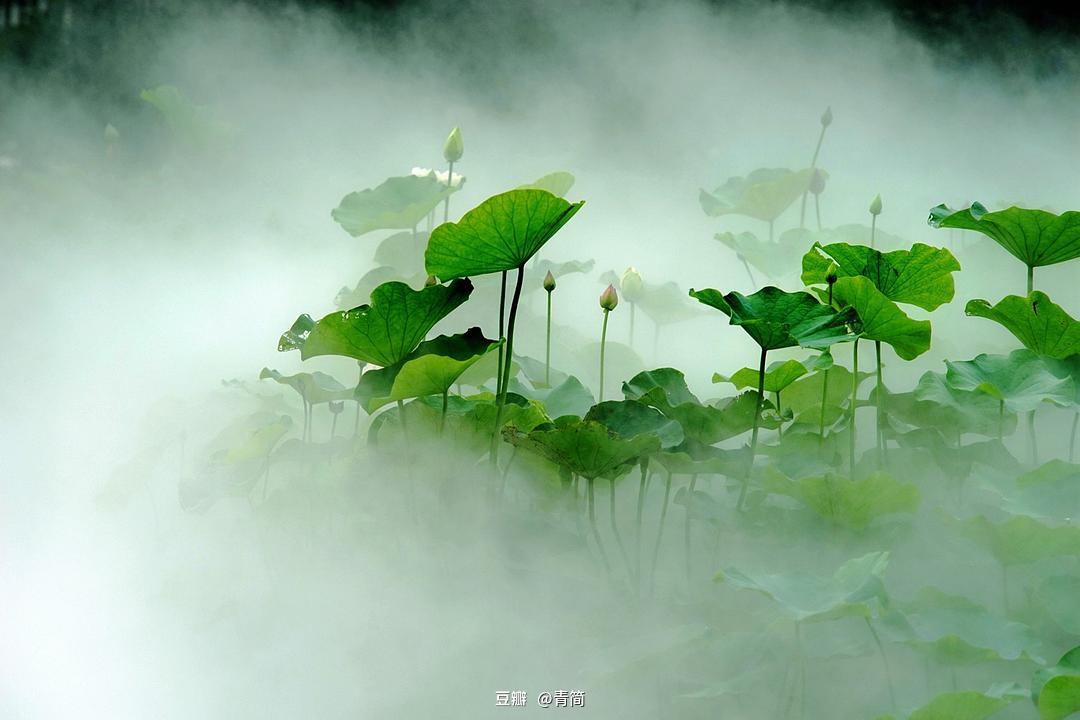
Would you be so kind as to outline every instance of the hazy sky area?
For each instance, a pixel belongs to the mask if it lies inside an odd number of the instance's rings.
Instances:
[[[0,68],[0,305],[7,310],[6,349],[0,357],[0,679],[0,718],[466,718],[546,715],[544,711],[492,707],[496,690],[586,689],[590,704],[572,717],[705,717],[695,711],[659,715],[669,684],[619,686],[615,666],[657,652],[654,633],[694,633],[690,600],[636,606],[612,591],[585,556],[567,553],[542,523],[488,524],[481,508],[462,506],[436,524],[411,524],[397,494],[354,496],[335,485],[342,468],[329,461],[311,474],[311,494],[281,494],[269,514],[254,514],[246,498],[225,498],[201,515],[180,510],[177,481],[196,472],[213,437],[238,417],[278,403],[300,418],[291,390],[257,378],[263,366],[286,373],[319,370],[355,384],[355,362],[276,352],[278,337],[301,312],[318,318],[335,310],[334,295],[369,271],[382,231],[353,239],[329,216],[343,196],[423,166],[445,170],[441,145],[452,127],[462,128],[465,187],[450,200],[451,220],[491,195],[563,169],[577,178],[567,197],[586,205],[539,255],[551,261],[596,260],[593,271],[559,278],[552,363],[595,385],[596,363],[584,348],[599,341],[601,273],[634,265],[648,282],[751,292],[746,270],[714,232],[767,232],[760,220],[704,215],[697,194],[757,168],[807,168],[827,106],[834,116],[817,163],[830,175],[820,203],[823,225],[870,224],[868,204],[879,193],[885,206],[876,227],[903,240],[952,247],[961,264],[955,300],[933,314],[933,347],[911,364],[887,354],[887,376],[905,388],[945,359],[1012,350],[1014,338],[993,323],[964,317],[966,300],[1024,293],[1024,266],[986,239],[926,225],[935,204],[1076,208],[1080,78],[1076,73],[1032,75],[981,63],[956,65],[900,28],[885,9],[843,14],[771,3],[719,7],[679,2],[470,2],[453,14],[417,4],[377,15],[381,24],[358,28],[329,9],[220,7],[179,10],[149,44],[121,23],[100,61],[111,77],[107,93],[74,92],[61,72],[29,74],[12,61]],[[726,394],[710,377],[757,362],[757,348],[722,316],[686,298],[696,317],[667,327],[654,349],[652,321],[638,314],[634,358],[616,349],[608,389],[641,369],[676,364],[702,399]],[[210,138],[183,137],[137,94],[164,85],[177,86],[221,131]],[[527,274],[518,348],[543,358],[543,298],[536,273]],[[1076,316],[1080,293],[1075,262],[1037,269],[1035,285]],[[476,323],[497,337],[497,315],[490,304],[469,303],[435,330],[454,333]],[[610,340],[628,342],[627,307],[611,315]],[[896,582],[914,588],[915,563],[899,557]],[[799,290],[798,264],[785,277],[754,280]],[[798,201],[776,223],[776,234],[798,226]],[[877,660],[850,660],[852,696],[867,693],[854,671]],[[996,583],[974,564],[960,586]],[[390,471],[360,449],[367,479]],[[80,33],[80,5],[72,1],[67,33]],[[315,435],[329,433],[325,407],[315,410]],[[337,433],[353,432],[353,408],[347,406]],[[1056,436],[1043,447],[1047,459],[1065,453]],[[1054,45],[1056,56],[1077,63],[1068,46]],[[417,463],[435,468],[440,461],[420,450]],[[671,526],[670,543],[681,548],[681,526]]]

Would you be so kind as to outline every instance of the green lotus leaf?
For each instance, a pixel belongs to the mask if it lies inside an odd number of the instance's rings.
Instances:
[[[1080,594],[1080,576],[1070,575],[1063,576],[1059,575],[1046,578],[1036,588],[1033,595],[1034,604],[1043,611],[1047,617],[1071,635],[1080,636],[1080,603],[1076,602]]]
[[[681,445],[661,452],[654,456],[651,461],[667,472],[676,475],[710,474],[721,475],[731,478],[741,478],[745,476],[750,460],[749,447],[734,449],[722,449],[689,440]]]
[[[1063,720],[1080,711],[1080,646],[1076,646],[1064,654],[1055,666],[1038,670],[1033,676],[1031,688],[1031,696],[1039,710],[1040,720]]]
[[[196,147],[207,148],[228,140],[234,135],[234,129],[227,123],[219,119],[211,107],[195,105],[176,87],[171,85],[163,85],[152,89],[144,89],[140,94],[141,99],[151,105],[159,112],[172,133],[180,140]]]
[[[598,422],[604,425],[620,439],[628,439],[642,435],[655,435],[660,441],[662,449],[674,448],[684,441],[684,434],[680,425],[667,417],[654,408],[634,400],[601,402],[589,409],[583,420]]]
[[[1006,328],[1030,350],[1045,356],[1061,359],[1080,353],[1080,321],[1075,320],[1061,307],[1053,303],[1045,293],[1036,290],[1027,298],[1011,294],[992,307],[987,300],[977,299],[968,302],[965,309],[966,315],[981,317],[992,320]]]
[[[534,266],[530,266],[530,273],[535,267],[535,273],[532,274],[542,279],[549,271],[553,277],[558,278],[575,273],[585,274],[591,272],[595,264],[595,260],[579,261],[574,260],[558,263],[545,259],[540,259]],[[542,290],[542,285],[537,283],[534,288]]]
[[[331,213],[332,218],[352,236],[357,237],[376,230],[387,229],[409,230],[413,228],[447,197],[461,188],[461,184],[449,188],[431,175],[422,176],[408,175],[399,177],[391,177],[375,188],[349,193]]]
[[[628,439],[619,439],[602,424],[570,416],[557,419],[553,425],[542,425],[525,434],[512,427],[504,431],[504,437],[512,444],[526,449],[548,459],[570,472],[591,480],[601,477],[615,479],[641,458],[657,452],[660,447],[660,440],[654,435],[641,435]]]
[[[408,231],[393,234],[381,241],[377,247],[374,256],[375,263],[381,266],[388,266],[403,271],[419,271],[423,269],[423,259],[429,236],[428,232],[413,232]]]
[[[797,346],[819,349],[850,338],[847,329],[848,315],[823,304],[807,292],[789,293],[772,286],[767,286],[747,297],[735,291],[724,295],[714,289],[698,291],[691,289],[689,294],[704,304],[722,311],[730,317],[730,324],[741,326],[765,351]]]
[[[886,405],[890,417],[897,417],[913,427],[931,427],[944,432],[951,438],[957,433],[972,433],[990,437],[1011,435],[1015,431],[1016,417],[1011,408],[1002,415],[998,400],[985,392],[958,388],[950,382],[945,374],[928,371],[922,375],[913,392],[907,393],[889,394]]]
[[[264,367],[260,373],[260,379],[272,379],[276,382],[293,388],[307,403],[318,404],[352,398],[352,390],[347,388],[330,375],[320,372],[308,373],[304,372],[286,376],[275,370]]]
[[[565,415],[584,416],[594,404],[594,398],[591,392],[576,377],[571,375],[558,385],[542,395],[542,401],[548,415],[555,418]]]
[[[964,520],[953,520],[963,534],[989,550],[1000,563],[1007,566],[1030,563],[1047,558],[1080,555],[1080,527],[1068,526],[1051,526],[1026,516],[1015,516],[997,524],[980,515]]]
[[[984,720],[1010,705],[1028,696],[1018,685],[1013,683],[994,686],[984,693],[973,691],[961,691],[944,693],[937,696],[929,703],[911,713],[907,720]]]
[[[383,367],[397,365],[412,353],[436,324],[468,299],[473,287],[469,279],[459,279],[445,285],[432,285],[416,291],[401,282],[390,282],[379,286],[372,293],[371,304],[333,313],[322,318],[309,333],[301,349],[302,359],[325,355],[340,355]]]
[[[736,255],[770,277],[775,278],[783,276],[797,268],[796,258],[809,243],[804,232],[794,229],[780,234],[778,241],[770,243],[766,240],[761,240],[752,232],[741,232],[737,234],[731,232],[715,233],[714,239],[734,251]]]
[[[820,411],[822,400],[822,391],[826,390],[825,407],[846,407],[850,400],[852,381],[851,371],[842,365],[833,365],[828,372],[828,386],[824,386],[825,372],[818,372],[798,379],[783,391],[783,404],[797,415],[805,412],[816,421],[815,411]],[[859,385],[872,376],[872,373],[859,372]]]
[[[798,622],[818,622],[851,616],[870,617],[875,607],[886,600],[882,577],[889,560],[889,552],[873,552],[844,563],[828,578],[801,573],[750,576],[734,568],[726,569],[716,575],[716,581],[728,583],[736,588],[760,592],[775,601],[781,609]]]
[[[1051,374],[1058,378],[1066,380],[1072,384],[1073,390],[1071,405],[1080,405],[1080,353],[1064,359],[1057,359],[1049,357],[1043,357],[1044,363]]]
[[[558,197],[564,197],[574,185],[575,181],[575,177],[571,173],[564,171],[557,171],[552,173],[545,175],[530,184],[519,186],[517,189],[525,190],[530,189],[544,190]]]
[[[477,326],[462,334],[442,336],[423,342],[404,360],[394,365],[364,373],[355,391],[355,396],[369,413],[390,402],[431,395],[442,395],[448,392],[461,375],[488,353],[499,346],[500,342],[485,338]]]
[[[998,660],[1014,660],[1026,658],[1040,662],[1040,641],[1032,629],[1028,626],[993,615],[982,606],[963,597],[946,594],[934,588],[923,588],[912,602],[893,605],[883,617],[883,625],[894,640],[905,643],[928,655],[937,662],[955,666]]]
[[[802,230],[804,241],[802,248],[806,248],[816,243],[824,246],[837,243],[870,247],[872,233],[874,240],[873,244],[879,247],[904,247],[908,245],[907,241],[896,235],[884,231],[879,227],[873,227],[857,223],[837,226],[816,231]]]
[[[982,392],[1003,403],[1006,408],[1014,412],[1032,411],[1045,401],[1065,406],[1071,403],[1074,390],[1071,380],[1054,376],[1036,353],[1026,349],[1014,350],[1009,356],[981,354],[969,361],[946,361],[947,368],[946,379],[949,385],[959,390],[977,391]]]
[[[679,423],[686,437],[702,444],[711,445],[735,437],[752,429],[757,405],[757,391],[747,391],[737,396],[724,399],[713,405],[688,402],[665,408],[657,407],[667,416]],[[776,417],[775,408],[769,401],[763,401],[762,406],[763,415],[759,425],[763,428],[776,428],[779,423]],[[649,396],[643,399],[651,405],[655,402],[655,396]]]
[[[1080,212],[1070,211],[1058,215],[1039,209],[1012,207],[1001,211],[989,212],[980,203],[974,203],[968,209],[953,210],[941,204],[930,210],[929,223],[935,227],[956,228],[977,231],[991,238],[1030,268],[1045,266],[1063,262],[1080,257]]]
[[[302,314],[297,318],[289,329],[280,336],[277,348],[279,352],[282,352],[301,349],[306,341],[309,334],[316,324],[314,320],[307,314]]]
[[[700,315],[696,306],[686,300],[686,295],[676,283],[670,282],[659,284],[644,281],[635,305],[658,326],[665,326],[694,318]]]
[[[224,462],[234,464],[253,459],[261,460],[266,458],[273,450],[276,445],[291,429],[293,422],[289,416],[281,415],[272,418],[269,422],[257,426],[240,442],[230,447],[223,457]]]
[[[392,266],[379,266],[365,273],[354,288],[343,287],[339,290],[334,299],[334,303],[337,308],[345,310],[369,303],[371,295],[375,288],[385,283],[393,281],[403,282],[411,286],[421,286],[427,278],[426,273],[407,275]]]
[[[622,392],[627,400],[642,400],[647,394],[651,397],[661,399],[666,406],[671,406],[687,403],[701,404],[699,400],[689,389],[682,372],[673,368],[659,368],[654,370],[644,371],[636,375],[622,385]]]
[[[790,359],[783,362],[772,363],[766,370],[763,389],[767,392],[781,392],[808,372],[806,366],[798,361]],[[756,369],[748,368],[742,368],[729,378],[719,374],[713,374],[712,383],[730,382],[738,389],[757,389],[761,374]]]
[[[770,468],[766,470],[764,487],[767,491],[791,497],[799,501],[829,523],[853,530],[863,530],[880,517],[901,513],[914,513],[920,504],[920,493],[913,483],[900,481],[885,473],[879,472],[854,480],[828,473],[793,480]]]
[[[952,273],[960,270],[960,264],[948,249],[917,243],[909,249],[883,253],[868,247],[843,243],[825,245],[816,244],[803,258],[802,282],[807,285],[824,285],[831,268],[838,278],[866,276],[885,297],[895,302],[915,305],[927,311],[932,311],[953,299],[955,289]]]
[[[930,347],[931,325],[929,321],[911,319],[891,300],[876,288],[870,279],[862,276],[849,276],[838,279],[833,288],[834,300],[853,309],[859,318],[856,328],[860,337],[889,344],[902,359],[911,360],[927,351]]]
[[[1061,521],[1067,521],[1072,518],[1080,518],[1080,464],[1071,463],[1058,459],[1054,459],[1034,469],[1022,474],[1016,479],[1017,491],[1011,493],[1006,503],[1007,509]]]
[[[511,270],[525,264],[583,206],[583,201],[572,204],[544,190],[510,190],[489,198],[468,212],[456,223],[444,223],[433,230],[425,256],[425,265],[428,273],[444,280]]]
[[[711,193],[701,189],[699,193],[699,201],[704,212],[712,217],[734,214],[751,217],[771,223],[808,189],[814,171],[808,168],[796,171],[784,168],[764,168],[755,170],[745,177],[732,177]]]

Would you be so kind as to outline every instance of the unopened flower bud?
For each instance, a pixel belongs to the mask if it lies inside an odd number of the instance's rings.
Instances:
[[[833,116],[830,105],[823,114],[820,119],[821,124],[825,129],[833,122]]]
[[[556,288],[556,281],[553,275],[550,270],[546,274],[543,280],[543,286],[544,290],[550,293]]]
[[[463,155],[464,145],[459,127],[455,127],[450,133],[444,145],[443,153],[446,161],[451,163],[460,160]]]
[[[815,195],[819,195],[825,190],[825,178],[822,172],[815,168],[811,177],[809,185],[809,191]]]
[[[876,216],[881,214],[882,210],[882,200],[880,194],[877,194],[871,203],[869,207],[869,211],[872,215]]]
[[[609,285],[602,293],[600,296],[600,307],[606,312],[614,310],[618,303],[618,295],[613,285]]]
[[[627,300],[635,303],[643,288],[643,280],[641,276],[635,268],[632,266],[627,268],[620,280],[620,286]]]

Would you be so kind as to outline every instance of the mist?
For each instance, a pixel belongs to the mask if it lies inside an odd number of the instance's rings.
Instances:
[[[1076,73],[1043,74],[951,60],[900,25],[885,7],[845,14],[786,4],[679,2],[407,4],[375,16],[299,6],[207,5],[176,9],[145,39],[140,24],[120,25],[100,62],[109,92],[80,91],[62,72],[30,73],[10,56],[0,68],[0,300],[9,313],[0,389],[0,718],[380,718],[541,716],[565,711],[536,705],[542,691],[585,691],[577,717],[749,718],[905,716],[942,692],[1020,683],[1078,643],[1080,625],[1040,616],[1032,599],[1044,577],[1078,578],[1080,549],[1006,568],[1006,591],[995,557],[956,529],[957,519],[1014,509],[1004,492],[1016,473],[1069,457],[1074,407],[1040,404],[1038,464],[1029,463],[1023,419],[998,447],[1015,465],[984,457],[959,484],[935,484],[921,465],[890,468],[922,493],[918,510],[864,532],[829,527],[788,497],[753,522],[735,514],[736,479],[704,474],[696,487],[725,506],[713,517],[688,514],[689,475],[676,473],[669,502],[659,471],[649,478],[642,532],[635,533],[639,471],[594,483],[606,558],[596,550],[576,482],[567,492],[550,463],[504,443],[499,483],[468,449],[433,438],[367,441],[375,413],[313,409],[310,442],[303,441],[301,397],[259,372],[325,372],[350,389],[359,379],[356,360],[277,351],[279,337],[302,312],[318,319],[339,309],[334,297],[376,267],[375,250],[392,229],[351,237],[330,215],[344,196],[423,167],[446,171],[442,142],[454,126],[464,135],[463,187],[448,200],[450,221],[494,195],[564,170],[576,179],[566,198],[586,204],[538,253],[542,262],[595,261],[588,271],[561,275],[553,299],[552,368],[576,376],[597,399],[602,290],[632,265],[649,285],[676,282],[686,316],[661,327],[638,310],[632,347],[628,300],[609,315],[605,400],[621,399],[620,383],[647,369],[676,366],[702,401],[735,395],[732,385],[711,379],[758,363],[758,347],[728,318],[686,296],[691,287],[750,293],[766,285],[803,290],[797,258],[774,277],[746,266],[714,233],[768,233],[760,219],[704,214],[698,195],[758,168],[809,168],[826,107],[834,115],[816,162],[829,176],[819,200],[822,226],[870,225],[869,204],[880,193],[885,208],[875,222],[885,251],[922,243],[950,249],[960,264],[953,300],[932,312],[905,305],[910,317],[933,320],[931,348],[909,363],[885,348],[885,382],[903,392],[952,361],[1021,347],[1007,329],[964,313],[967,300],[1025,294],[1024,265],[982,234],[928,226],[934,205],[1074,209],[1080,94]],[[714,580],[723,567],[759,576],[799,572],[828,577],[847,559],[890,551],[884,586],[900,604],[928,585],[984,605],[996,618],[1030,625],[1041,651],[950,666],[883,632],[888,668],[858,614],[797,628],[767,597]],[[229,492],[213,457],[240,444],[255,416],[289,418],[280,454]],[[435,327],[430,337],[476,326],[498,339],[498,275],[475,277],[473,298]],[[527,265],[514,353],[542,360],[545,352],[543,276]],[[138,94],[174,85],[217,133],[192,138]],[[1035,269],[1036,287],[1074,316],[1080,308],[1075,261]],[[859,409],[860,450],[873,454],[873,408]],[[775,222],[776,235],[800,226],[798,199]],[[608,524],[608,487],[613,486],[623,554]],[[498,692],[527,691],[526,707],[497,707]],[[1029,698],[994,717],[1036,717]],[[769,354],[770,360],[805,359],[813,353],[795,346]],[[69,32],[79,33],[82,8],[72,2]],[[746,431],[722,443],[730,451],[750,442]],[[419,288],[427,272],[418,265],[406,279]],[[1057,48],[1067,67],[1078,67],[1070,47]],[[873,352],[864,341],[860,361],[872,370]],[[838,365],[852,361],[846,345],[834,352]],[[817,227],[811,196],[805,226]]]

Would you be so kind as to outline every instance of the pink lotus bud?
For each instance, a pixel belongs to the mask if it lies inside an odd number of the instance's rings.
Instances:
[[[543,289],[549,293],[553,291],[556,287],[556,282],[555,278],[552,273],[548,271],[545,276],[543,280]]]
[[[605,312],[609,312],[615,309],[618,303],[618,295],[613,285],[609,285],[602,293],[600,297],[600,306]]]

